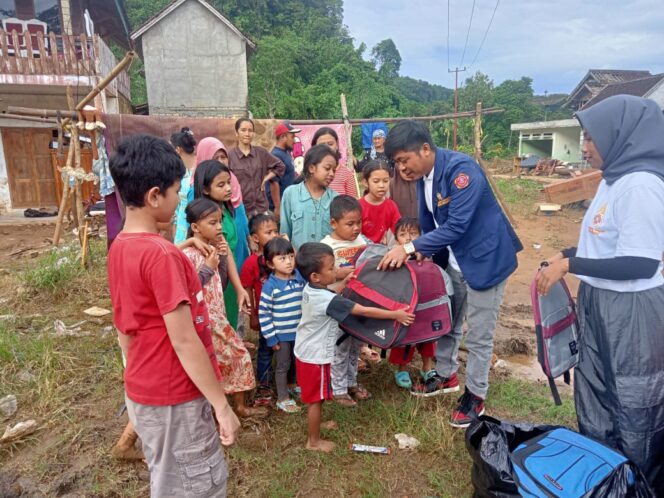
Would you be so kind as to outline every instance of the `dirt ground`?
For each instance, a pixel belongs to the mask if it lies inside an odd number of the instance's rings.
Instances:
[[[90,323],[102,337],[97,343],[94,335],[84,339],[84,352],[90,357],[72,367],[72,372],[89,376],[90,386],[71,385],[62,387],[68,397],[67,419],[72,419],[72,425],[65,428],[58,422],[49,422],[47,412],[41,415],[45,421],[34,441],[0,456],[0,496],[123,496],[144,495],[149,477],[143,465],[119,466],[107,457],[108,450],[122,429],[125,419],[116,416],[122,392],[121,366],[111,367],[112,379],[95,372],[100,363],[117,362],[114,340],[98,331],[111,326],[110,316]],[[517,214],[517,231],[525,248],[519,255],[519,268],[508,282],[495,339],[495,352],[503,362],[501,371],[492,375],[521,378],[538,385],[546,382],[534,358],[536,352],[530,298],[530,284],[541,261],[565,247],[576,244],[582,211],[567,210],[550,217],[534,215],[534,210],[529,214]],[[253,477],[259,464],[256,454],[265,451],[283,452],[285,471],[299,476],[312,463],[297,452],[293,458],[294,440],[283,434],[299,434],[300,428],[295,423],[272,437],[263,425],[246,427],[242,437],[242,447],[230,456],[234,472]],[[0,223],[0,290],[10,293],[8,273],[15,267],[30,267],[32,260],[48,249],[48,240],[53,236],[54,224],[50,222],[34,222],[29,224],[11,225]],[[339,468],[327,468],[319,458],[313,464],[320,474],[300,482],[299,490],[309,489],[311,493],[298,492],[298,496],[332,496],[322,483],[336,480],[334,471],[345,477],[349,457],[343,457]],[[106,290],[97,284],[94,288],[85,287],[85,292],[69,301],[69,311],[62,311],[68,324],[80,319],[80,310],[94,304],[110,308]],[[405,496],[414,483],[397,479],[376,491],[370,487],[349,492],[344,487],[343,496]],[[434,440],[435,452],[425,453],[427,460],[436,459],[454,450],[464,466],[462,435],[445,433],[444,443]],[[410,430],[425,437],[433,431],[433,426],[420,429],[422,422],[413,418],[412,412],[424,409],[408,400],[397,414],[389,412],[390,418],[413,424]],[[416,476],[422,483],[417,485],[432,487],[433,478],[423,475],[415,462],[385,459],[388,466],[395,466],[393,474]],[[387,398],[378,407],[396,398],[389,374],[384,371],[372,372],[368,383],[373,389],[384,388]],[[45,306],[22,303],[13,312],[24,315],[51,316],[58,311],[58,303],[49,303]],[[77,483],[90,479],[91,472],[104,476],[96,488],[88,482],[85,493],[78,492]],[[234,483],[236,496],[258,496],[247,490],[252,488],[241,478]],[[445,416],[452,401],[443,401],[430,410],[430,417]],[[460,482],[441,489],[458,490],[449,496],[466,496],[469,484]],[[29,334],[41,322],[36,317],[34,322],[22,322],[16,333]],[[49,406],[35,393],[34,406]],[[571,276],[568,280],[574,294],[579,284]],[[292,496],[288,491],[270,493],[271,496]],[[76,356],[76,345],[66,352]],[[366,482],[372,482],[368,475],[359,475]],[[337,417],[344,421],[341,412]]]

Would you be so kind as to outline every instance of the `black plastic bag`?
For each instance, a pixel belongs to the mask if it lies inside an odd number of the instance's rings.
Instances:
[[[521,498],[515,479],[510,454],[516,447],[532,438],[559,427],[551,425],[514,424],[505,422],[486,416],[482,416],[471,424],[465,434],[466,446],[473,461],[471,479],[475,490],[474,498]],[[629,462],[618,468],[583,498],[654,498],[655,495],[640,470],[633,464]],[[628,481],[630,474],[635,476],[634,482],[631,486]]]

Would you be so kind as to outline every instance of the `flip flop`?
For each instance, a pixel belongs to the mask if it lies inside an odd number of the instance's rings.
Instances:
[[[410,390],[413,384],[409,374],[407,371],[398,371],[394,373],[396,385],[402,388]]]

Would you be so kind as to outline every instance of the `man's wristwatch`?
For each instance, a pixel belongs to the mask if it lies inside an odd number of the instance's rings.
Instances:
[[[408,255],[411,255],[415,253],[416,251],[414,244],[411,242],[409,242],[405,244],[404,243],[403,247],[405,251]]]

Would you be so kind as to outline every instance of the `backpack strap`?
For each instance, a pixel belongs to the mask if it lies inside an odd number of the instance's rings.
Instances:
[[[564,382],[568,385],[570,385],[571,379],[570,371],[568,370],[563,373],[563,378]]]
[[[346,332],[343,332],[343,333],[336,342],[336,346],[340,346],[345,340],[349,338],[350,335]]]
[[[554,401],[555,405],[559,406],[563,404],[562,403],[555,381],[552,377],[547,377],[549,385]],[[569,371],[565,373],[569,376]]]

